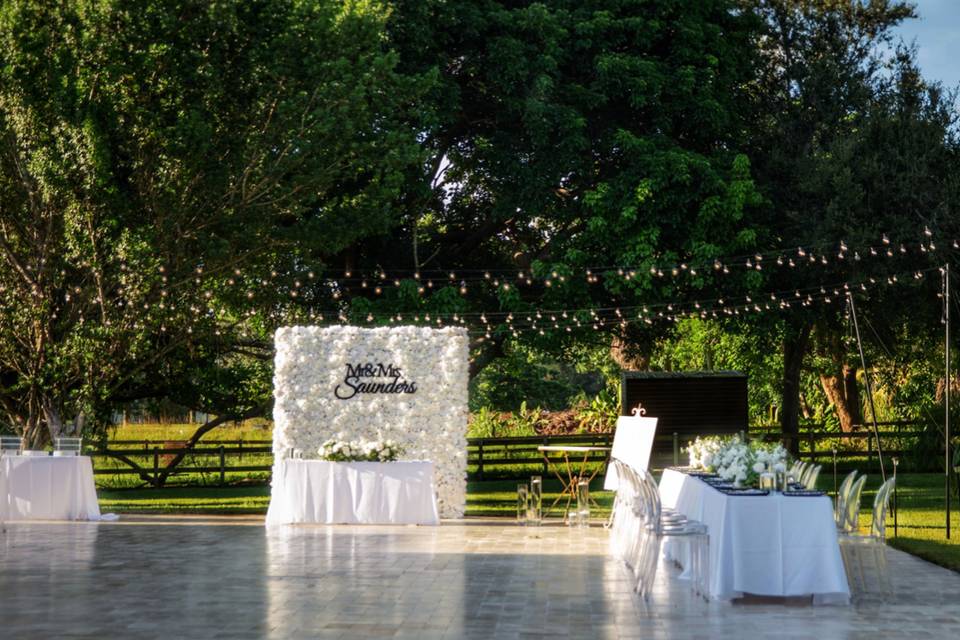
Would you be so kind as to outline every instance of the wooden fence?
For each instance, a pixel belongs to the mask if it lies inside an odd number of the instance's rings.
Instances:
[[[213,474],[219,485],[226,484],[228,474],[270,473],[272,466],[271,440],[206,440],[196,448],[183,448],[182,443],[144,440],[111,441],[107,449],[92,449],[88,452],[94,459],[94,473],[98,475],[136,475],[149,485],[162,486],[165,479],[190,474]],[[538,472],[545,476],[552,474],[549,464],[537,447],[555,445],[610,446],[612,434],[583,434],[579,435],[506,438],[476,438],[468,440],[467,459],[469,478],[477,480],[521,477]],[[864,471],[876,469],[875,435],[865,427],[846,433],[808,427],[802,430],[799,437],[800,458],[823,464],[833,464],[835,449],[837,467],[843,469],[856,467]],[[886,465],[890,464],[891,458],[904,456],[922,432],[913,422],[882,423],[880,434]],[[676,432],[656,435],[652,465],[657,468],[686,462],[682,450],[686,443]],[[783,437],[778,427],[754,427],[746,435],[769,441],[778,441]],[[586,455],[586,465],[591,469],[607,464],[606,452],[592,452]],[[584,455],[573,455],[570,462],[578,467],[584,460]],[[562,454],[550,452],[550,462],[562,462]],[[244,456],[255,458],[245,463]]]

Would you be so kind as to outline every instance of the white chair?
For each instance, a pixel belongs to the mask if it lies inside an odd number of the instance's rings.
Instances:
[[[863,475],[856,479],[851,485],[844,499],[844,507],[838,532],[842,541],[845,536],[858,533],[860,505],[862,492],[867,476]],[[848,584],[852,588],[855,583],[854,558],[847,551],[845,546],[841,543],[840,547]]]
[[[608,527],[611,532],[610,539],[610,549],[612,554],[619,559],[627,560],[627,542],[630,538],[630,531],[633,526],[633,518],[632,505],[636,497],[624,466],[620,460],[613,458],[609,464],[614,467],[618,478],[624,478],[618,485],[615,495],[613,507]]]
[[[817,481],[823,465],[817,465],[808,469],[802,482],[807,490],[815,490]]]
[[[22,439],[15,436],[0,436],[0,455],[19,455],[22,449]]]
[[[82,449],[82,437],[59,437],[54,439],[54,456],[80,456]]]
[[[849,563],[856,566],[862,590],[867,591],[864,567],[864,558],[868,556],[872,558],[882,590],[887,593],[892,594],[892,587],[887,566],[885,528],[890,498],[895,482],[895,478],[890,478],[878,489],[873,505],[873,515],[869,534],[861,535],[855,531],[843,534],[840,538],[841,549],[845,563]],[[848,569],[848,576],[853,572]]]
[[[866,480],[868,476],[864,475],[856,479],[851,486],[844,501],[844,508],[843,521],[841,524],[841,533],[857,533],[859,525],[858,524],[862,491]]]
[[[637,580],[635,589],[644,599],[648,599],[654,584],[660,557],[662,541],[666,538],[674,538],[689,544],[689,558],[693,592],[709,599],[709,537],[707,527],[701,523],[689,519],[675,511],[662,509],[658,487],[652,476],[644,470],[637,470],[630,468],[629,472],[638,488],[641,500],[637,501],[635,514],[642,527],[632,555],[634,572]]]
[[[835,522],[838,530],[843,530],[843,525],[845,521],[845,511],[847,498],[855,480],[858,472],[854,470],[847,475],[841,483],[838,489],[835,498],[835,507],[834,512]]]
[[[788,476],[792,476],[794,482],[802,484],[804,475],[809,467],[809,463],[800,461],[798,461],[788,472]]]

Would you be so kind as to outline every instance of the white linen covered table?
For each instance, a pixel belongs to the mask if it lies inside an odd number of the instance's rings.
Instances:
[[[813,596],[816,604],[848,604],[850,594],[840,552],[831,501],[828,497],[791,497],[776,493],[765,496],[728,496],[699,479],[669,469],[664,471],[660,484],[661,503],[707,525],[710,539],[710,593],[713,598],[729,600],[747,594],[774,596]],[[665,553],[685,566],[684,546],[665,544]]]
[[[15,456],[5,455],[0,457],[0,519],[13,520],[97,520],[101,518],[94,481],[91,459],[87,456]]]
[[[318,460],[286,459],[279,464],[278,475],[273,481],[271,500],[266,521],[267,525],[303,523],[352,524],[408,524],[437,525],[439,521],[434,486],[434,466],[428,461],[390,462],[334,462]]]

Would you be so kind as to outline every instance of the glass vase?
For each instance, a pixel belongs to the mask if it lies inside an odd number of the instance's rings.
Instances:
[[[517,519],[521,524],[525,524],[527,519],[528,514],[529,488],[526,483],[520,483],[517,488]]]
[[[776,488],[776,477],[772,471],[765,471],[759,474],[759,488],[762,490],[774,491]]]
[[[533,526],[540,526],[542,518],[542,480],[541,476],[531,476],[528,498],[527,523]]]
[[[578,527],[583,528],[589,527],[590,508],[589,499],[589,482],[585,480],[580,480],[577,485],[577,513],[576,522]]]

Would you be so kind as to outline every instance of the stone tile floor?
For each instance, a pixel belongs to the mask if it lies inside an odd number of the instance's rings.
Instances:
[[[649,604],[633,596],[628,571],[606,555],[606,532],[598,527],[583,531],[550,525],[533,531],[502,521],[447,522],[436,528],[400,527],[299,526],[265,530],[259,518],[126,517],[115,523],[9,523],[0,538],[0,638],[417,638],[494,638],[501,639],[570,638],[774,638],[789,640],[804,638],[955,638],[960,636],[960,575],[890,549],[894,597],[863,596],[851,607],[813,607],[804,602],[707,603],[694,597],[672,569],[665,567]]]

